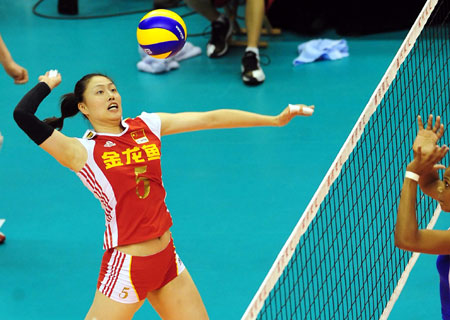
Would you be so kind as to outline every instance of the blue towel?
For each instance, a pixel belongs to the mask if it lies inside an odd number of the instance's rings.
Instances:
[[[312,62],[320,60],[334,60],[343,58],[349,56],[347,41],[342,39],[343,40],[318,39],[316,40],[311,40],[307,42],[303,43],[298,46],[299,55],[293,62],[294,65],[298,65]]]

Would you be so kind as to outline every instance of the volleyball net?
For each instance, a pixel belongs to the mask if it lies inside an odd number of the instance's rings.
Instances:
[[[403,287],[418,255],[394,247],[394,231],[399,198],[406,166],[412,159],[412,145],[417,132],[417,114],[426,120],[429,114],[440,115],[446,128],[442,141],[449,143],[450,139],[448,124],[450,117],[449,59],[450,55],[449,0],[428,0],[337,156],[243,316],[242,319],[386,319]],[[419,192],[417,203],[417,213],[419,228],[432,228],[440,212],[437,202]]]

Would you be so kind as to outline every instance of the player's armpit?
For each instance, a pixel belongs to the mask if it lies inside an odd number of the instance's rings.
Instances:
[[[76,172],[80,171],[83,167],[87,160],[87,152],[84,146],[75,138],[71,138],[66,136],[60,132],[56,130],[54,130],[51,136],[39,146],[46,151],[64,166],[69,168]]]

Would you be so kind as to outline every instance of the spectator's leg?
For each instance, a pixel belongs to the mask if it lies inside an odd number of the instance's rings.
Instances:
[[[210,0],[185,0],[188,6],[193,9],[201,15],[207,18],[211,23],[211,37],[207,45],[206,52],[208,57],[215,58],[220,57],[226,54],[228,50],[228,41],[231,36],[232,32],[232,26],[229,19],[224,15],[220,13]]]
[[[245,85],[258,85],[263,83],[265,79],[265,75],[260,65],[260,62],[258,44],[261,33],[264,14],[264,0],[247,0],[246,5],[246,16],[245,14],[247,33],[247,47],[243,56],[241,66],[242,79]]]
[[[246,3],[245,15],[245,19],[247,31],[247,47],[258,47],[258,43],[260,38],[264,16],[264,12],[265,8],[264,0],[247,0]]]
[[[218,19],[220,15],[219,11],[214,7],[211,1],[212,0],[185,0],[186,4],[195,11],[207,19],[211,22],[212,22]]]

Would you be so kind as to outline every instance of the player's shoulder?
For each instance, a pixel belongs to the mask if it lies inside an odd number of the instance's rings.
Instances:
[[[143,111],[140,115],[139,115],[135,118],[139,118],[145,121],[158,122],[160,122],[161,121],[159,115],[156,113],[151,112],[151,113]]]
[[[145,122],[146,123],[160,123],[161,121],[159,116],[157,113],[153,113],[147,112],[143,111],[145,112],[142,112],[138,115],[134,117],[131,117],[123,119],[124,122],[129,123],[135,122],[141,120]]]
[[[154,113],[143,112],[137,117],[139,118],[144,121],[144,122],[155,135],[159,138],[162,138],[160,137],[161,127],[161,120],[158,114]]]

